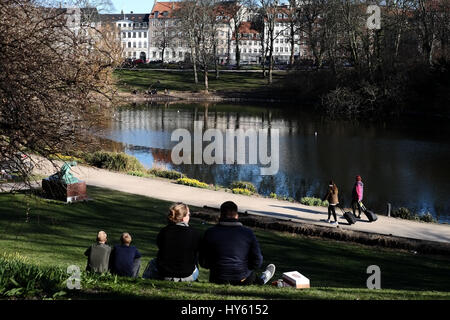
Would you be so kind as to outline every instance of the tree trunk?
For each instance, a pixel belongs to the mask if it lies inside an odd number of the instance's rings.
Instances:
[[[194,48],[191,45],[191,60],[193,64],[194,78],[195,85],[196,84],[198,84],[197,66],[196,61],[196,57]]]
[[[207,94],[209,89],[208,78],[208,65],[206,65],[208,64],[204,65],[204,79],[205,91]]]

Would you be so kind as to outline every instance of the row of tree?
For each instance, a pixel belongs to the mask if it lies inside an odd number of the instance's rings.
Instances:
[[[450,30],[449,20],[450,6],[448,0],[389,0],[385,1],[347,0],[312,0],[302,1],[290,0],[282,5],[278,0],[246,0],[222,2],[215,0],[183,0],[174,17],[179,21],[173,28],[183,31],[182,37],[188,42],[191,52],[191,59],[194,65],[195,81],[198,82],[197,71],[198,64],[204,70],[205,88],[208,89],[208,66],[215,65],[218,77],[218,29],[226,23],[230,34],[227,39],[227,62],[231,62],[230,47],[233,46],[237,68],[240,67],[241,56],[240,43],[243,38],[240,27],[243,22],[250,20],[252,28],[258,33],[263,77],[268,77],[268,84],[272,83],[272,73],[274,66],[274,56],[275,40],[281,36],[288,34],[290,49],[289,65],[293,66],[303,58],[295,55],[294,46],[302,45],[306,50],[306,58],[311,59],[316,67],[320,68],[327,65],[336,73],[343,66],[350,65],[364,73],[373,73],[409,61],[417,61],[418,57],[431,66],[439,57],[448,58],[449,54],[448,46]],[[368,20],[377,18],[367,8],[374,4],[380,7],[380,29],[368,29]],[[282,28],[275,28],[282,22]]]

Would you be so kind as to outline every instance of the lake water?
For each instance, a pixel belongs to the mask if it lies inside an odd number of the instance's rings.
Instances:
[[[450,222],[449,194],[450,190],[450,131],[448,123],[436,121],[426,124],[422,120],[373,122],[333,120],[318,116],[311,112],[300,112],[296,106],[280,109],[265,106],[220,104],[148,104],[130,106],[117,111],[114,119],[106,130],[105,137],[123,143],[127,153],[136,156],[148,169],[155,166],[174,169],[196,179],[212,184],[227,186],[234,180],[243,180],[253,182],[261,194],[268,195],[272,192],[298,199],[304,196],[324,197],[330,177],[335,180],[345,205],[350,206],[351,191],[355,175],[362,175],[364,184],[364,204],[375,211],[385,213],[388,201],[395,207],[405,206],[421,213],[430,212],[441,222]],[[184,128],[193,134],[195,121],[202,121],[204,129],[215,128],[224,133],[228,129],[279,129],[279,172],[274,176],[260,176],[260,165],[216,164],[188,164],[174,165],[171,159],[171,150],[178,143],[170,141],[173,130]]]

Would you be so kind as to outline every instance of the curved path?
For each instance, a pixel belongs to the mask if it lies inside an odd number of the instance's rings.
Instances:
[[[179,185],[170,180],[155,178],[143,178],[90,167],[79,166],[72,169],[73,174],[89,185],[136,194],[173,202],[180,201],[193,206],[201,207],[205,206],[218,208],[222,202],[230,200],[237,204],[240,212],[247,212],[251,214],[268,216],[317,225],[334,227],[325,221],[327,217],[327,207],[311,207],[285,201],[253,196],[238,195],[223,191],[216,191]],[[362,219],[353,225],[349,225],[338,211],[339,228],[380,234],[450,243],[450,225],[418,222],[399,219],[378,215],[378,220],[370,224],[363,213]],[[55,172],[54,168],[48,165],[41,165],[37,171],[41,174],[49,175]]]

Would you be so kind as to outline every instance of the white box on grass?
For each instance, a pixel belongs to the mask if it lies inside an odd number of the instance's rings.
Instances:
[[[310,280],[306,277],[301,274],[297,271],[290,271],[292,272],[287,272],[283,273],[282,277],[284,281],[285,282],[289,285],[296,288],[310,288]]]

